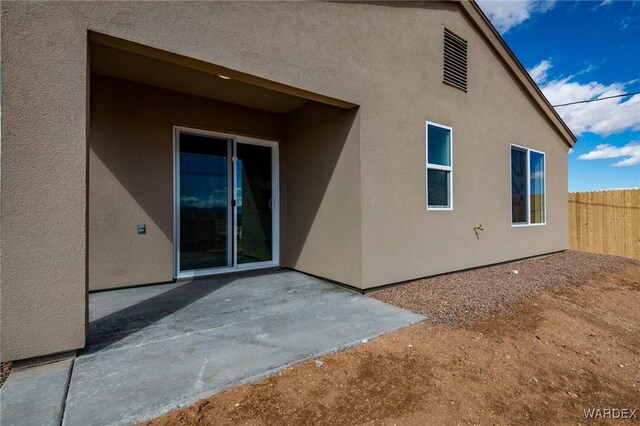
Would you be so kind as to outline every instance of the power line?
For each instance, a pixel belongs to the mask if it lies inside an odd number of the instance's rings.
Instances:
[[[640,91],[636,92],[631,92],[629,93],[610,96],[595,99],[578,101],[562,104],[556,105],[552,105],[555,109],[555,107],[559,107],[577,104],[586,103],[592,102],[621,97],[630,96],[638,94],[640,94]]]

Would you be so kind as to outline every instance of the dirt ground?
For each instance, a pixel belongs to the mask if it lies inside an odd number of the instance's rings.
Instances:
[[[176,410],[148,423],[153,425],[300,424],[522,424],[598,424],[597,420],[585,420],[584,409],[615,408],[640,409],[640,263],[601,256],[591,266],[600,269],[551,285],[541,285],[511,299],[507,297],[500,309],[476,310],[461,298],[453,309],[480,313],[476,315],[462,315],[460,320],[450,322],[447,315],[384,336],[344,352],[295,366],[257,383],[240,386],[218,394],[184,409]],[[556,260],[529,260],[526,267],[539,274],[559,266]],[[414,290],[410,289],[388,297],[400,305],[411,303],[420,311]],[[590,261],[581,254],[569,253],[562,261]],[[640,423],[640,413],[624,423]],[[510,264],[498,267],[509,271],[517,269]],[[451,274],[449,281],[459,284],[460,278]],[[600,261],[616,266],[603,267]],[[514,284],[504,279],[505,287]]]

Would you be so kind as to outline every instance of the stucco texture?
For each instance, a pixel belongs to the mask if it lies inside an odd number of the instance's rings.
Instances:
[[[567,248],[567,144],[534,102],[487,42],[453,2],[370,3],[328,2],[103,2],[27,3],[6,1],[2,3],[2,228],[1,279],[2,359],[20,359],[84,346],[87,278],[119,273],[113,264],[124,261],[125,253],[108,253],[86,241],[92,230],[110,227],[109,218],[87,217],[93,203],[138,199],[120,211],[127,223],[148,220],[154,237],[138,244],[129,223],[117,240],[104,241],[104,249],[131,240],[130,246],[149,265],[170,261],[170,239],[165,232],[171,218],[150,210],[169,204],[170,192],[151,197],[144,182],[120,183],[117,176],[132,171],[109,169],[97,149],[88,149],[87,30],[91,30],[215,64],[361,106],[350,112],[327,111],[323,105],[306,104],[285,118],[284,139],[295,137],[300,143],[282,151],[284,204],[282,222],[296,225],[283,231],[282,264],[364,288],[480,265],[560,250]],[[547,225],[523,228],[510,227],[509,147],[510,142],[540,150],[547,153]],[[436,213],[425,209],[425,120],[453,126],[454,211]],[[442,48],[443,26],[469,40],[469,93],[442,84]],[[167,161],[164,132],[156,152],[148,152],[151,136],[109,156],[127,155],[126,149],[147,153],[151,160],[140,166],[163,187],[172,184],[160,167]],[[145,277],[126,271],[114,285],[166,279],[170,263]],[[91,164],[111,190],[94,199],[88,171]],[[316,174],[320,184],[308,195],[299,175],[312,184]],[[477,240],[472,228],[482,223],[484,229]],[[331,132],[323,130],[323,121],[333,122]],[[334,145],[324,147],[321,139],[330,139]],[[97,256],[106,257],[96,263],[86,261]],[[141,255],[151,244],[158,249]]]
[[[406,22],[416,19],[427,24],[406,25],[419,33],[404,39],[404,46],[385,77],[403,83],[388,87],[395,92],[381,95],[386,101],[377,103],[363,102],[362,117],[373,114],[381,119],[375,121],[363,120],[361,137],[365,148],[362,152],[363,185],[362,189],[363,287],[370,287],[566,249],[568,244],[567,211],[567,145],[538,111],[488,45],[461,14],[451,11],[424,11],[426,16],[405,16]],[[515,144],[546,152],[547,224],[543,226],[511,227],[510,144]],[[453,211],[427,211],[425,191],[425,120],[453,127]],[[441,83],[443,62],[441,33],[443,25],[468,41],[469,61],[468,93]],[[483,226],[478,239],[473,228]],[[422,51],[424,56],[415,56],[415,51]]]
[[[188,95],[114,78],[91,75],[91,123],[89,137],[90,154],[89,177],[89,290],[95,290],[171,281],[174,277],[173,261],[173,126],[177,125],[207,130],[247,135],[280,141],[283,137],[284,119],[281,115]],[[137,224],[147,224],[146,235],[137,235]]]

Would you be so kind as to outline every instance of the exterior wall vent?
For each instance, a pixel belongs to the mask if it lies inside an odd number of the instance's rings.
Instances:
[[[467,51],[468,45],[467,41],[455,35],[445,28],[444,33],[444,75],[443,82],[467,92]]]

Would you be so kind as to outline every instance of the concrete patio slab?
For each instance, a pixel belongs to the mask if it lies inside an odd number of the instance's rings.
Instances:
[[[44,426],[51,425],[59,426],[61,422],[73,360],[66,360],[53,363],[25,369],[12,372],[0,391],[0,421],[1,425],[22,426],[30,426],[37,425]]]
[[[266,272],[224,276],[187,282],[101,292],[90,295],[90,326],[87,348],[80,353],[73,364],[62,421],[64,425],[121,425],[152,418],[179,406],[183,406],[227,388],[266,377],[293,364],[347,348],[387,332],[421,321],[424,317],[310,276],[293,271],[278,270]],[[48,419],[52,422],[60,421],[62,404],[58,403],[59,414]],[[20,397],[26,402],[41,392]],[[65,389],[64,383],[55,380],[59,390]]]

